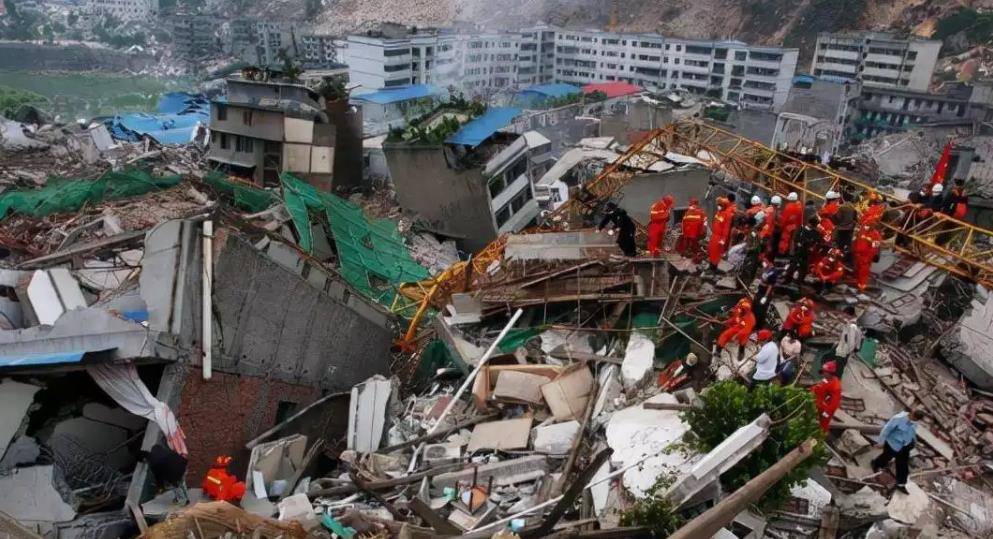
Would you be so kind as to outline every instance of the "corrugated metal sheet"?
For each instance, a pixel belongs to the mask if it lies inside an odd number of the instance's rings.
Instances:
[[[379,104],[386,104],[434,96],[439,96],[443,93],[439,88],[425,84],[415,84],[406,86],[394,88],[385,88],[377,91],[351,96],[352,101],[360,101]]]
[[[522,113],[522,109],[514,107],[495,107],[489,109],[482,115],[466,124],[446,141],[447,143],[466,145],[476,147],[499,130],[511,124],[514,119]]]
[[[82,359],[85,353],[84,351],[73,351],[71,352],[45,354],[30,354],[14,356],[0,356],[0,368],[13,367],[45,365],[79,363]]]

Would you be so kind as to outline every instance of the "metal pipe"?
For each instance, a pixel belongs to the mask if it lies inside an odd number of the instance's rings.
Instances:
[[[210,380],[212,376],[212,285],[213,267],[212,256],[213,224],[211,220],[205,220],[202,226],[202,328],[201,340],[202,360],[202,375],[204,380]]]

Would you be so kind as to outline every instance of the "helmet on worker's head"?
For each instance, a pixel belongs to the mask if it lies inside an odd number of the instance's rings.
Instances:
[[[795,192],[790,192],[787,197],[787,200],[792,201],[798,201],[799,198],[797,193]]]
[[[698,198],[694,197],[690,197],[688,203],[691,206],[697,205],[700,203],[699,202]]]
[[[777,205],[777,206],[782,204],[782,199],[779,195],[775,195],[770,199],[770,203],[773,205]]]
[[[232,462],[232,457],[225,455],[221,455],[216,457],[214,463],[214,467],[226,467]]]
[[[761,198],[757,195],[753,195],[750,201],[751,205],[757,205],[762,203],[762,202]]]
[[[756,338],[758,342],[765,342],[771,340],[773,335],[772,331],[768,329],[761,329],[757,334]]]
[[[937,183],[932,186],[931,191],[933,195],[941,194],[943,191],[943,184],[939,183]]]
[[[837,365],[835,361],[828,361],[822,365],[821,370],[823,373],[836,374],[837,372]]]
[[[668,194],[664,196],[662,200],[668,205],[670,206],[674,204],[674,196]]]
[[[691,367],[696,365],[698,361],[698,357],[695,353],[689,352],[683,362],[687,366]]]
[[[835,200],[840,198],[840,194],[834,190],[830,190],[826,193],[825,198],[828,200]]]

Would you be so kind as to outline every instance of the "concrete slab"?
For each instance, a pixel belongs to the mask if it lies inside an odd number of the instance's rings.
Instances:
[[[347,436],[348,448],[363,453],[372,452],[379,448],[382,440],[386,417],[386,407],[392,391],[392,385],[390,381],[378,375],[352,388],[350,406],[348,432]]]
[[[150,500],[141,505],[142,512],[146,517],[155,518],[161,518],[196,504],[206,499],[201,489],[198,488],[188,489],[189,504],[179,503],[175,503],[175,494],[171,491],[166,491],[159,494]]]
[[[580,425],[578,421],[570,421],[536,428],[534,428],[535,435],[533,445],[534,450],[541,453],[562,455],[568,453],[571,449],[576,438],[579,433]]]
[[[615,412],[606,426],[607,443],[614,451],[611,460],[616,469],[647,457],[642,464],[624,472],[622,482],[625,488],[638,498],[643,498],[661,475],[678,475],[686,471],[690,457],[682,451],[672,450],[670,446],[680,441],[689,428],[679,417],[679,412],[644,409],[641,403]],[[677,399],[671,394],[663,393],[650,398],[644,402],[659,403],[677,403]]]
[[[643,386],[651,376],[654,363],[655,349],[654,343],[650,338],[639,332],[632,332],[626,348],[623,362],[621,366],[621,379],[626,390],[631,391]]]
[[[890,518],[901,523],[912,525],[916,524],[926,511],[931,503],[930,499],[924,491],[912,481],[908,481],[907,486],[909,494],[905,494],[895,490],[887,506],[887,512]]]
[[[99,403],[88,403],[82,408],[83,417],[99,422],[115,426],[131,431],[138,431],[146,427],[148,421],[144,418],[133,414],[121,408],[112,408]]]
[[[0,384],[0,408],[3,412],[0,416],[0,456],[4,455],[12,438],[19,429],[34,398],[35,393],[41,389],[40,387],[13,381],[5,378]]]
[[[478,424],[474,428],[466,451],[470,453],[480,449],[519,449],[527,447],[531,426],[534,418],[526,417]]]
[[[77,417],[60,422],[55,427],[51,437],[47,440],[47,444],[57,453],[72,454],[81,449],[93,455],[103,454],[102,460],[104,464],[116,469],[120,469],[133,465],[135,461],[127,447],[121,447],[132,434],[128,430],[112,425],[81,417]]]
[[[40,447],[33,437],[23,436],[19,436],[12,441],[7,447],[2,460],[0,460],[0,470],[5,470],[24,465],[33,463],[37,461],[41,454]]]
[[[10,516],[23,524],[65,522],[75,518],[77,512],[64,501],[53,484],[53,465],[17,469],[13,474],[0,478],[0,492],[6,495],[0,495],[0,511]]]
[[[993,390],[993,331],[989,331],[993,324],[993,294],[984,301],[973,300],[971,307],[962,317],[956,327],[940,341],[942,355],[960,372],[973,383],[984,389]]]

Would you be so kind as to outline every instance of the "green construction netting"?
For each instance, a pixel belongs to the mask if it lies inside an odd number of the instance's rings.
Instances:
[[[137,168],[118,172],[108,172],[96,179],[74,179],[58,177],[50,177],[44,187],[37,189],[18,189],[0,194],[0,220],[11,214],[20,214],[36,217],[42,217],[52,214],[77,211],[85,205],[140,195],[155,190],[165,189],[177,185],[181,180],[181,176],[177,175],[156,177],[143,170]]]
[[[365,295],[384,305],[391,306],[396,296],[396,286],[402,283],[420,281],[430,277],[428,270],[421,266],[412,258],[399,233],[394,221],[387,219],[368,219],[360,207],[335,195],[319,191],[311,185],[285,172],[282,176],[284,201],[300,238],[300,247],[308,252],[312,250],[311,215],[326,217],[339,257],[341,273],[345,280]]]
[[[523,328],[514,328],[508,331],[506,335],[499,343],[497,350],[502,353],[511,353],[518,349],[535,336],[544,332],[546,328],[542,326],[537,327]]]
[[[426,389],[428,384],[435,375],[439,369],[455,367],[467,374],[472,370],[472,366],[468,365],[452,353],[444,341],[436,339],[429,342],[421,352],[420,360],[411,380],[411,388],[416,391]]]
[[[216,171],[211,171],[203,180],[220,192],[232,197],[236,206],[244,210],[252,212],[259,212],[267,209],[279,201],[279,197],[274,193],[264,189],[252,187],[229,181],[223,173]]]

